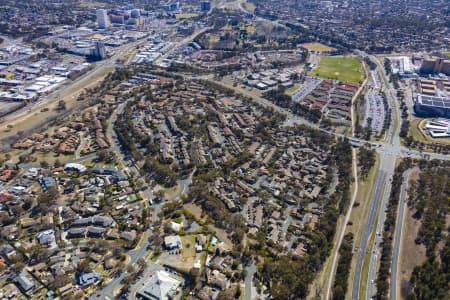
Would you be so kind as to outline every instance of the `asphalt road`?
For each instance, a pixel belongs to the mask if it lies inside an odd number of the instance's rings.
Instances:
[[[390,300],[396,300],[397,298],[398,286],[397,288],[398,271],[399,257],[401,246],[402,236],[402,232],[404,220],[404,213],[406,201],[406,196],[408,188],[408,180],[411,173],[415,169],[410,169],[405,171],[403,175],[403,180],[401,188],[400,197],[398,208],[398,214],[396,222],[393,251],[392,258],[391,275],[390,286]]]
[[[252,263],[252,264],[246,267],[245,269],[247,272],[245,279],[245,283],[244,298],[246,300],[250,300],[254,299],[251,297],[256,295],[252,295],[252,291],[254,288],[253,282],[253,278],[257,270],[257,266]]]
[[[368,241],[374,226],[376,219],[377,208],[382,194],[386,176],[386,172],[380,166],[380,170],[376,182],[374,196],[370,206],[369,212],[360,247],[358,253],[357,261],[353,283],[352,292],[352,299],[354,300],[363,299],[359,295],[359,290],[362,272],[363,262],[367,251]]]

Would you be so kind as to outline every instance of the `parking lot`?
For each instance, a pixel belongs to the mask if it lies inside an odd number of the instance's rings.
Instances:
[[[296,91],[292,94],[292,100],[295,102],[299,102],[315,89],[322,81],[322,79],[318,78],[310,77],[306,77],[305,81],[301,87]]]
[[[365,117],[363,123],[364,128],[370,125],[373,132],[379,134],[382,132],[385,116],[385,110],[383,100],[380,94],[373,91],[369,91],[365,97],[366,102],[365,109]],[[372,119],[371,124],[369,124],[368,119]]]

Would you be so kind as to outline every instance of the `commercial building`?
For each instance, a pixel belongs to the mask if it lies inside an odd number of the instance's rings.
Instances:
[[[390,60],[393,73],[397,74],[402,77],[410,77],[414,75],[416,76],[418,75],[413,73],[415,73],[414,66],[411,61],[411,58],[406,56],[400,56],[398,57],[389,57],[388,59]]]
[[[140,10],[138,9],[135,9],[131,10],[131,17],[134,18],[139,18],[140,16]]]
[[[93,50],[92,57],[97,58],[95,59],[101,60],[106,58],[106,50],[103,42],[99,41],[97,41]]]
[[[439,117],[450,118],[450,97],[431,96],[420,94],[418,94],[414,102],[414,110],[417,115],[431,117]]]
[[[158,271],[152,275],[148,283],[138,292],[138,296],[142,297],[143,299],[156,300],[160,300],[177,299],[181,297],[180,288],[182,284],[182,280],[176,277],[165,271]]]
[[[118,24],[124,24],[125,22],[125,16],[123,15],[111,15],[110,18],[111,23]]]
[[[450,120],[448,119],[439,119],[435,121],[428,121],[424,128],[423,129],[429,133],[432,138],[446,138],[450,137]]]
[[[98,25],[98,28],[103,29],[105,29],[109,27],[109,19],[107,14],[107,10],[103,9],[97,9],[96,12],[97,21]]]
[[[176,235],[174,236],[166,236],[164,239],[164,245],[166,249],[171,250],[176,249],[180,249],[182,248],[182,244],[180,236]]]
[[[440,73],[450,76],[450,61],[449,59],[439,58],[427,58],[423,60],[420,68],[420,72],[423,73],[427,74]]]

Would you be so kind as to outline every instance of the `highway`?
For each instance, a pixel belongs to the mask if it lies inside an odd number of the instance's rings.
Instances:
[[[379,248],[381,240],[381,236],[386,216],[386,209],[389,199],[391,188],[391,182],[393,174],[395,170],[395,163],[400,154],[407,156],[414,155],[413,151],[402,152],[399,135],[398,135],[401,124],[399,109],[395,102],[394,94],[383,72],[383,67],[375,57],[371,57],[378,65],[377,70],[383,80],[381,83],[386,92],[389,108],[392,109],[390,126],[386,135],[386,143],[380,143],[378,150],[380,154],[380,168],[373,197],[371,201],[368,219],[365,225],[363,235],[359,249],[356,265],[354,277],[352,281],[352,299],[372,299],[374,284],[377,271],[377,264],[379,256]],[[361,282],[364,259],[366,255],[370,255],[369,270],[366,282]],[[361,285],[366,285],[366,295],[360,295],[359,293]],[[374,233],[373,244],[368,244]],[[373,231],[376,227],[376,232]]]
[[[351,282],[353,282],[352,295],[352,299],[356,300],[364,298],[359,296],[359,290],[362,270],[364,258],[367,253],[367,247],[369,238],[372,232],[375,221],[379,199],[380,199],[383,189],[385,183],[386,173],[380,165],[379,175],[376,182],[374,196],[370,206],[369,212],[360,247],[359,246],[357,261],[354,278]]]
[[[418,169],[409,169],[403,173],[403,177],[398,208],[398,214],[395,227],[395,231],[393,251],[392,258],[391,273],[390,286],[390,300],[396,300],[399,289],[397,285],[398,275],[399,256],[401,247],[402,237],[402,232],[404,220],[404,213],[406,201],[406,196],[408,188],[408,180],[411,172]]]

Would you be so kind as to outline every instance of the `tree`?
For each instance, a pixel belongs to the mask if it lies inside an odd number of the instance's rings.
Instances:
[[[59,100],[58,103],[57,110],[66,110],[66,102],[63,100]]]
[[[49,167],[49,163],[46,161],[41,161],[40,164],[41,168],[45,168],[44,169]]]

